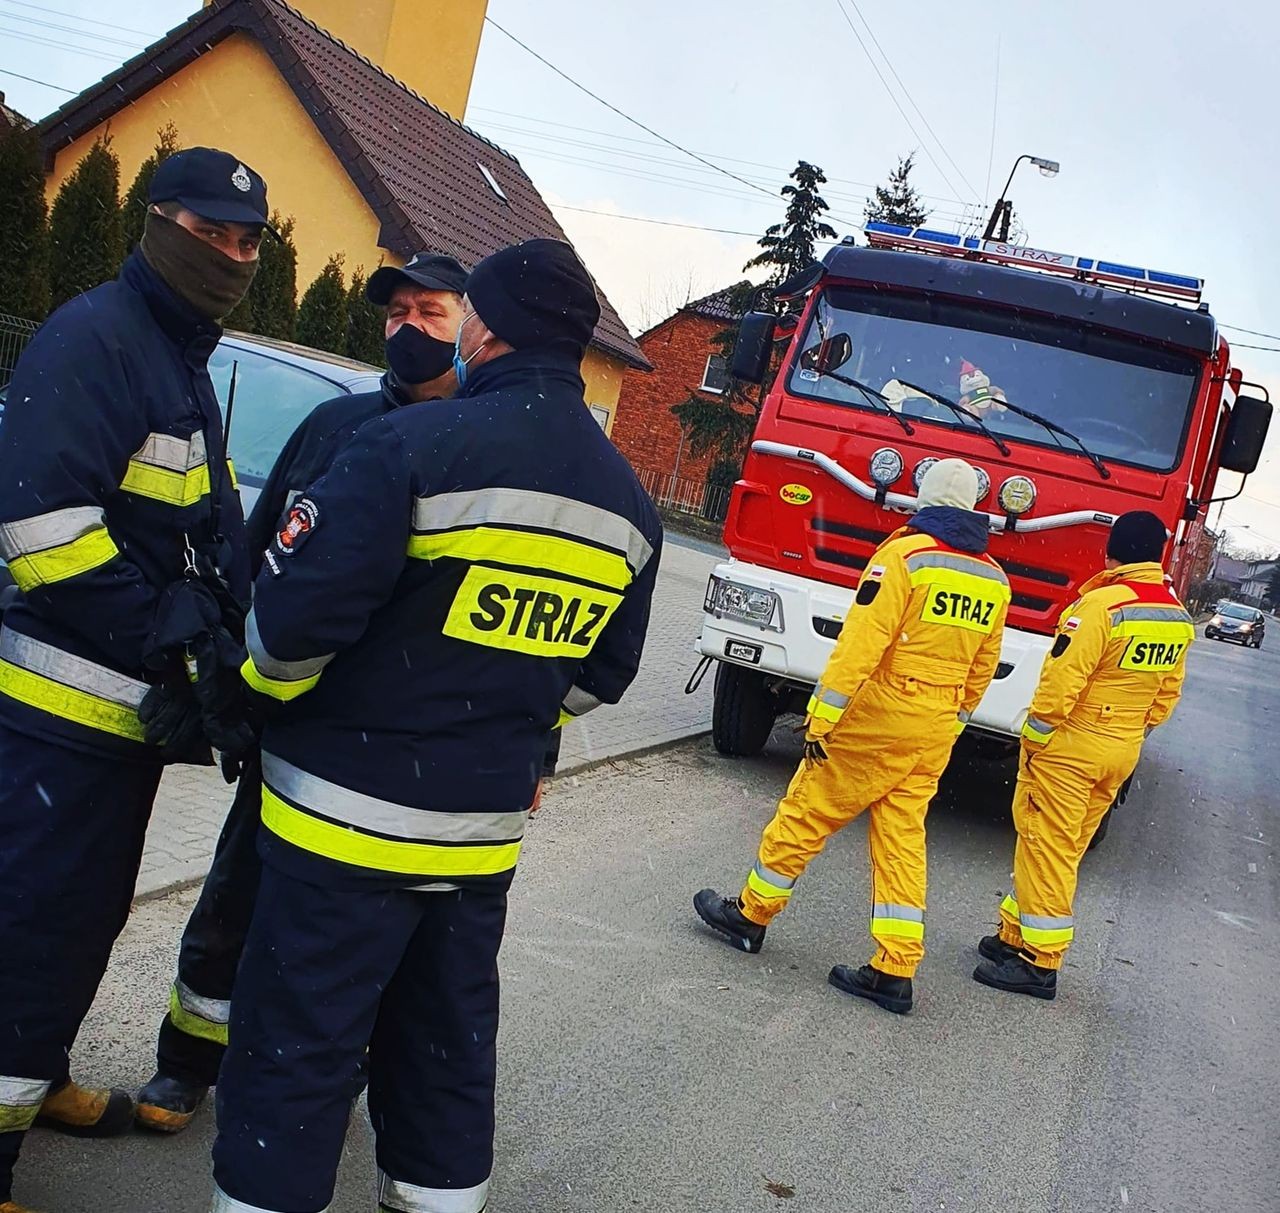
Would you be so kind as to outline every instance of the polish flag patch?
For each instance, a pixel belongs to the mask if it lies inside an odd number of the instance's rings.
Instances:
[[[1070,632],[1077,631],[1081,624],[1081,621],[1079,617],[1072,616],[1067,619],[1064,625],[1064,630]]]
[[[886,567],[882,565],[876,565],[869,568],[866,575],[869,577],[878,579],[883,577],[886,571]]]

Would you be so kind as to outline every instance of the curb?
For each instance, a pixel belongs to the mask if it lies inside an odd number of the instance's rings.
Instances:
[[[552,778],[552,786],[571,776],[576,776],[589,773],[603,766],[642,757],[709,736],[711,730],[709,725],[680,736],[642,745],[635,748],[613,753],[560,768]],[[198,874],[183,876],[155,888],[135,893],[131,904],[136,906],[189,889],[203,883],[207,875],[207,863]]]

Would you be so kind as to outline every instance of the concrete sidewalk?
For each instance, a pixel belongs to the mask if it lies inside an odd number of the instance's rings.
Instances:
[[[650,628],[639,675],[621,705],[603,708],[566,727],[559,767],[561,775],[605,759],[611,759],[700,734],[711,727],[711,678],[693,696],[685,696],[684,688],[697,660],[692,647],[701,626],[703,600],[708,573],[720,557],[704,543],[692,543],[668,534],[655,592]],[[204,878],[233,792],[215,769],[185,766],[170,768],[163,781],[152,820],[137,889],[138,896],[148,896]]]

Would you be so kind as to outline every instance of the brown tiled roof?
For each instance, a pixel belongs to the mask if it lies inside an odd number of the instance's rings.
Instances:
[[[750,286],[745,280],[687,304],[680,310],[709,318],[731,322],[739,320],[744,312],[739,299],[734,296],[741,296],[744,287]]]
[[[40,128],[47,153],[55,152],[94,127],[233,33],[247,32],[261,43],[381,223],[379,245],[402,258],[422,249],[452,254],[468,266],[503,246],[534,237],[567,238],[517,159],[440,110],[280,0],[215,0],[138,56],[45,119]],[[602,315],[591,344],[633,366],[652,369],[614,308],[600,291]],[[501,199],[486,180],[482,164],[506,196]]]
[[[30,127],[34,124],[23,115],[5,103],[5,94],[0,91],[0,127],[25,129]]]

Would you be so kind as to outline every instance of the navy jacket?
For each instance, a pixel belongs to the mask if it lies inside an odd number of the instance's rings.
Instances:
[[[248,629],[250,685],[286,703],[263,736],[265,851],[268,861],[326,883],[368,878],[400,884],[510,880],[525,815],[540,773],[547,734],[563,719],[620,699],[638,669],[660,553],[662,531],[655,509],[628,465],[586,410],[577,364],[565,355],[525,350],[479,367],[457,399],[402,408],[367,424],[335,460],[328,474],[295,503],[266,553]]]
[[[142,741],[135,709],[146,689],[143,657],[161,590],[183,577],[187,543],[215,561],[236,597],[248,603],[249,575],[240,505],[225,461],[221,415],[206,365],[222,331],[178,297],[135,250],[117,278],[66,303],[41,327],[25,350],[11,382],[0,439],[0,548],[24,597],[7,613],[0,637],[0,719],[23,732],[76,747],[143,758],[154,755]]]

